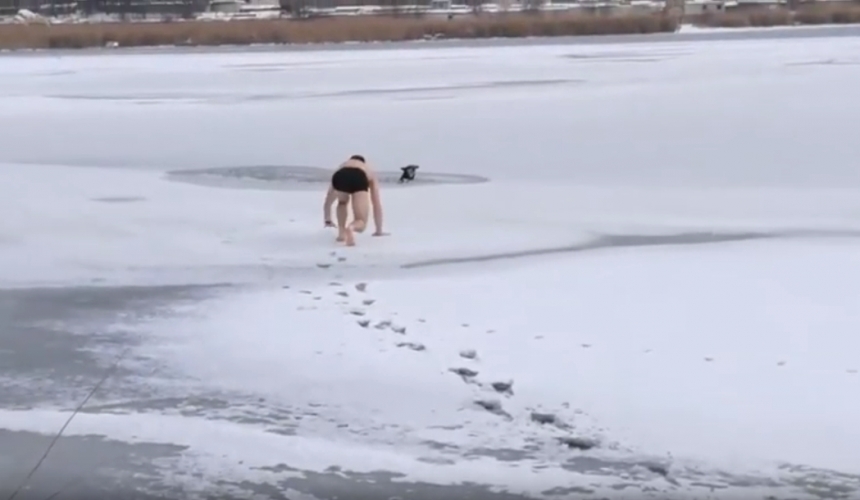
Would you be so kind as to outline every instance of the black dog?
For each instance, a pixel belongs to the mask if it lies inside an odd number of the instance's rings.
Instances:
[[[399,180],[400,183],[409,182],[413,181],[415,179],[416,171],[419,167],[418,165],[410,165],[401,168],[402,174]]]

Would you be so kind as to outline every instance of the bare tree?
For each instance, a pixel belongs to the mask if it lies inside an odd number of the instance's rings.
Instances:
[[[466,0],[466,5],[471,8],[471,10],[473,14],[479,14],[482,9],[483,0]]]
[[[403,12],[403,0],[391,0],[390,3],[391,14],[396,17],[399,17]]]
[[[286,13],[292,17],[297,18],[303,18],[307,17],[307,0],[279,0],[280,5],[282,12]]]
[[[545,2],[545,0],[523,0],[523,10],[526,12],[530,12],[534,13],[538,12]]]
[[[194,18],[196,9],[195,0],[181,0],[179,7],[179,14],[182,19],[189,20]]]
[[[664,16],[677,17],[679,26],[683,23],[685,15],[686,0],[666,0],[664,7],[662,12]]]

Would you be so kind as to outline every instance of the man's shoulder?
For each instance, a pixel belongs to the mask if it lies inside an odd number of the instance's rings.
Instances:
[[[377,179],[377,177],[375,169],[371,166],[367,164],[364,164],[364,169],[370,179],[375,182]]]

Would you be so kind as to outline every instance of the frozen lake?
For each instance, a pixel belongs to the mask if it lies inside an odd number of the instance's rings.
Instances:
[[[0,493],[30,500],[135,491],[143,498],[163,496],[300,499],[371,498],[688,498],[754,497],[836,499],[860,497],[860,336],[860,143],[856,139],[860,37],[838,29],[829,36],[658,38],[653,42],[518,44],[348,50],[54,53],[0,57],[0,405]],[[385,172],[386,238],[361,237],[356,248],[337,247],[320,213],[328,169],[356,152]],[[409,162],[421,165],[415,184],[399,186],[392,176]]]

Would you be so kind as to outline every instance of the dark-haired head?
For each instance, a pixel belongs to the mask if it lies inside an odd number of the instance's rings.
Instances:
[[[350,160],[355,160],[359,161],[363,163],[367,163],[366,162],[365,158],[361,155],[352,155],[350,158]]]

